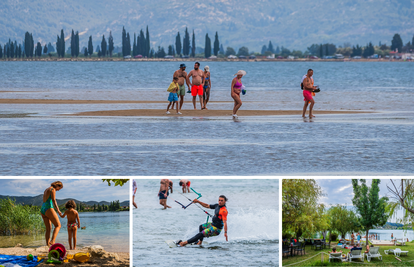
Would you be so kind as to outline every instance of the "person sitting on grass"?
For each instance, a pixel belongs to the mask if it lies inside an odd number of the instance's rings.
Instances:
[[[78,212],[76,210],[76,204],[74,200],[70,200],[66,202],[65,206],[66,210],[61,216],[63,219],[66,215],[67,216],[68,224],[67,222],[68,232],[68,238],[70,249],[71,250],[76,250],[77,235],[77,231],[80,227],[80,221]]]

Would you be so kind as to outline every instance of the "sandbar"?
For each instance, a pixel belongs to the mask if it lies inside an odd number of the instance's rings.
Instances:
[[[79,100],[49,99],[0,99],[0,104],[164,104],[169,102],[167,101],[160,101],[138,100]],[[232,101],[210,101],[210,103],[232,103]]]

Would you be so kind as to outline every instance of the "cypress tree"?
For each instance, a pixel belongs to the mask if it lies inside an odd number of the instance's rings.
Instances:
[[[17,41],[14,42],[14,47],[15,53],[14,54],[16,59],[18,56],[18,46]]]
[[[134,32],[134,36],[133,51],[133,56],[136,56],[138,53],[137,48],[136,35]]]
[[[60,43],[60,37],[57,35],[56,49],[58,57],[62,56],[61,55],[61,53],[60,46],[61,46]]]
[[[61,41],[60,46],[61,44],[61,57],[64,58],[65,56],[65,43],[64,32],[62,28],[61,32],[60,41]]]
[[[71,57],[73,58],[75,55],[76,50],[75,39],[75,34],[73,29],[72,28],[71,39]]]
[[[147,44],[144,34],[143,30],[141,28],[139,36],[138,49],[139,54],[143,56],[146,54],[146,48]]]
[[[126,42],[127,40],[126,49],[126,55],[130,55],[131,53],[131,46],[130,37],[129,33],[127,33]]]
[[[208,32],[205,37],[205,48],[204,55],[205,53],[205,58],[209,58],[211,55],[211,41],[208,35]]]
[[[43,50],[43,54],[47,54],[47,46],[46,43]]]
[[[194,31],[193,29],[192,42],[191,53],[191,57],[195,57],[196,44],[195,43],[195,36]]]
[[[107,49],[107,45],[104,34],[102,39],[101,46],[101,54],[104,58],[105,57]]]
[[[402,52],[403,42],[399,34],[395,34],[393,37],[392,41],[391,50],[396,51],[398,49],[399,54],[400,53]]]
[[[176,54],[179,55],[181,54],[181,39],[180,34],[178,31],[176,38],[175,46],[176,50]]]
[[[4,58],[8,57],[7,56],[7,47],[5,43],[4,48]]]
[[[110,30],[109,40],[108,38],[109,48],[109,53],[110,57],[112,57],[112,53],[114,49],[114,45],[113,38]]]
[[[126,36],[126,32],[124,27],[123,26],[122,35],[122,53],[124,57],[126,54],[127,49],[126,46],[126,41],[127,43]]]
[[[319,46],[319,57],[322,58],[323,56],[323,46],[321,43]]]
[[[214,55],[217,56],[220,49],[219,44],[218,33],[216,30],[214,45]]]
[[[148,57],[149,57],[150,51],[151,50],[150,45],[150,37],[148,28],[148,24],[147,26],[146,33],[146,48],[145,55],[142,55]]]
[[[188,29],[186,28],[184,37],[183,42],[183,54],[187,56],[190,54],[190,39],[188,31]]]
[[[3,52],[1,44],[0,47],[0,60],[3,56]]]
[[[327,57],[329,55],[328,44],[325,44],[325,49]]]
[[[77,30],[75,37],[75,45],[76,49],[75,56],[78,57],[79,55],[79,33]]]
[[[85,58],[88,57],[88,50],[86,47],[84,50],[84,56]]]
[[[411,46],[414,46],[414,36],[413,36],[411,44]]]
[[[174,51],[172,50],[174,50],[172,45],[169,45],[168,48],[168,55],[174,56],[172,55],[174,55]]]
[[[14,48],[14,44],[12,41],[11,43],[9,38],[9,42],[10,53],[10,57],[13,58],[14,58],[14,51],[15,53]]]
[[[88,46],[88,53],[90,57],[91,57],[91,56],[93,53],[93,49],[92,36],[89,37]]]
[[[274,53],[274,48],[271,41],[269,41],[268,50],[266,51],[271,51],[269,52]]]
[[[23,45],[19,44],[19,58],[22,58],[22,46]]]
[[[265,45],[263,45],[261,50],[261,54],[264,55],[267,50],[267,46]]]
[[[36,52],[38,57],[41,57],[42,53],[42,46],[40,42],[37,43]]]

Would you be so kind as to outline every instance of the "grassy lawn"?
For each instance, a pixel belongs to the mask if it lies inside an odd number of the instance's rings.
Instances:
[[[299,255],[291,257],[283,257],[282,264],[284,266],[292,264],[295,264],[291,266],[359,266],[363,265],[374,266],[414,266],[414,243],[410,242],[403,246],[380,246],[379,252],[382,256],[382,261],[377,258],[371,259],[371,262],[368,262],[365,255],[364,263],[360,260],[356,260],[351,263],[347,262],[341,262],[337,260],[329,262],[329,256],[325,254],[323,264],[321,261],[321,254],[311,259],[304,262],[300,262],[315,256],[321,252],[327,253],[332,250],[328,248],[320,250],[311,249],[311,245],[307,245],[305,249],[306,255]],[[396,259],[394,255],[386,255],[383,250],[394,249],[399,248],[403,251],[409,251],[408,256],[400,256],[401,262]],[[349,249],[344,249],[337,247],[337,251],[342,250],[343,254],[349,252]],[[331,247],[335,247],[337,243],[331,243]]]

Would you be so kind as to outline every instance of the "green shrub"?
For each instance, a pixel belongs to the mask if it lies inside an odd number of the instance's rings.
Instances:
[[[332,241],[336,241],[338,237],[338,234],[336,233],[331,233],[330,236],[330,240]]]

